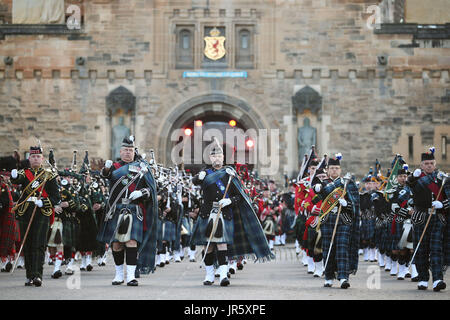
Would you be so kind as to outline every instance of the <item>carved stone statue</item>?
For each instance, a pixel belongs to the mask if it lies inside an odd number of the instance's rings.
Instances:
[[[120,117],[119,119],[119,123],[115,126],[113,127],[112,132],[112,156],[113,160],[120,158],[120,150],[123,138],[130,136],[131,132],[129,128],[124,125],[124,117]]]
[[[303,127],[300,127],[298,131],[298,150],[299,160],[300,166],[303,161],[305,153],[306,155],[310,150],[312,145],[316,145],[316,128],[311,127],[309,118],[305,118],[303,122]]]

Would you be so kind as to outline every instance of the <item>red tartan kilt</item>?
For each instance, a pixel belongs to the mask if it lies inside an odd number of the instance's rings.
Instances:
[[[15,218],[14,214],[10,213],[3,213],[0,218],[0,256],[5,256],[10,255],[14,253],[14,246],[15,242],[20,242],[21,239],[19,226]]]

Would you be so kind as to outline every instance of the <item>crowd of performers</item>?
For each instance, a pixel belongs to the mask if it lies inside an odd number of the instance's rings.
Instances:
[[[284,246],[287,241],[295,241],[295,251],[310,275],[325,279],[324,287],[331,287],[337,278],[342,289],[350,287],[350,274],[356,274],[359,259],[376,264],[400,280],[408,278],[417,283],[419,291],[427,289],[431,270],[433,291],[445,290],[444,274],[450,258],[449,203],[450,183],[445,174],[437,170],[433,149],[422,155],[421,167],[411,172],[401,156],[396,155],[386,175],[382,174],[378,161],[360,181],[350,174],[343,174],[341,167],[342,155],[318,157],[313,146],[303,162],[297,179],[287,181],[281,188],[273,180],[261,179],[245,165],[224,166],[223,150],[218,143],[210,151],[211,164],[194,176],[176,167],[168,168],[156,163],[153,152],[147,161],[146,155],[140,155],[131,136],[123,139],[119,162],[108,160],[97,170],[91,169],[87,152],[78,171],[75,150],[71,168],[58,169],[52,150],[47,161],[40,146],[31,147],[29,159],[20,162],[18,155],[1,159],[0,230],[1,272],[24,268],[26,272],[26,286],[42,286],[43,263],[53,264],[52,279],[74,274],[76,267],[85,272],[105,266],[108,249],[112,252],[115,268],[114,285],[137,286],[140,277],[174,262],[181,262],[187,254],[190,262],[201,263],[205,270],[204,285],[212,285],[217,277],[221,286],[229,286],[231,275],[242,269],[247,260],[267,261],[275,258],[274,246]]]

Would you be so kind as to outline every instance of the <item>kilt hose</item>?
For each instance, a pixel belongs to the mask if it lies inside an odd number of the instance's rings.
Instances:
[[[349,279],[350,270],[350,258],[349,251],[350,247],[351,225],[346,225],[341,221],[339,221],[333,243],[331,254],[330,254],[328,263],[326,261],[330,247],[332,235],[337,216],[337,214],[329,213],[325,221],[321,224],[322,240],[323,256],[324,264],[327,263],[327,266],[324,274],[326,280],[331,280],[335,278],[337,272],[337,280],[345,279]]]
[[[32,279],[39,276],[42,280],[44,258],[45,260],[45,251],[47,243],[47,235],[50,225],[50,217],[44,216],[38,208],[35,213],[25,244],[23,248],[25,262],[26,276],[27,279]],[[28,209],[23,215],[18,217],[21,235],[25,236],[26,231],[32,214],[33,209]]]
[[[432,275],[433,281],[439,280],[443,280],[443,266],[444,262],[443,257],[444,223],[434,214],[431,219],[421,243],[417,252],[413,263],[415,263],[419,276],[419,281],[429,281],[429,272],[430,266]],[[425,227],[426,221],[429,215],[426,212],[424,221],[419,224],[414,224],[414,250],[416,249],[421,236]]]

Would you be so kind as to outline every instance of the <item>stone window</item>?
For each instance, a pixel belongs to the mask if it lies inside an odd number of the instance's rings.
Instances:
[[[253,26],[236,26],[236,37],[235,64],[236,68],[241,69],[252,69],[254,65],[253,32]]]
[[[176,68],[181,69],[194,68],[194,26],[176,26]]]

